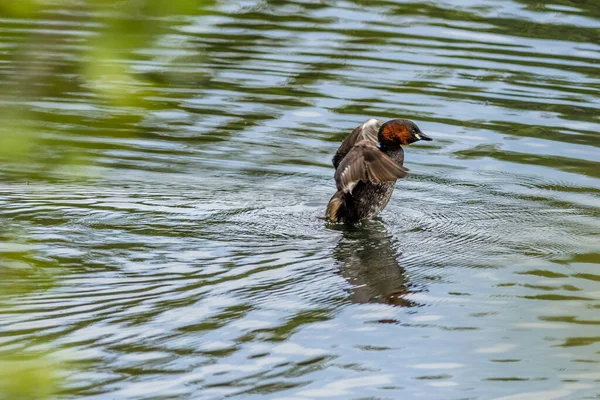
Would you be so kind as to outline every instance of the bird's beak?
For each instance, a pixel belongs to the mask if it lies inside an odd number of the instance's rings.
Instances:
[[[417,132],[419,133],[415,134],[416,138],[420,140],[428,141],[432,141],[432,138],[431,138],[423,133],[421,132]]]

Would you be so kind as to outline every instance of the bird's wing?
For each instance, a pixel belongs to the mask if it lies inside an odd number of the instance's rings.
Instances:
[[[352,193],[353,188],[357,185],[359,181],[377,184],[383,182],[394,181],[407,175],[408,170],[394,161],[384,153],[374,144],[368,140],[363,140],[356,143],[340,163],[336,170],[335,177],[337,188],[345,193]]]
[[[381,126],[385,121],[375,119],[371,118],[359,126],[353,131],[357,136],[356,142],[363,140],[368,140],[375,144],[379,143],[378,142],[378,133]]]
[[[379,129],[385,121],[375,119],[371,118],[357,127],[347,136],[338,149],[332,161],[335,168],[337,169],[340,163],[357,142],[364,140],[368,140],[374,144],[378,144],[378,137],[377,137]]]

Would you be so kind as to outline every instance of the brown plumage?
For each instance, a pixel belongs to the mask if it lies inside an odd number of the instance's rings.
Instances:
[[[332,222],[353,222],[364,219],[370,219],[376,216],[387,204],[393,191],[396,180],[407,175],[408,170],[403,167],[404,152],[401,146],[410,144],[419,140],[433,140],[427,136],[410,120],[397,119],[386,122],[374,119],[370,119],[355,129],[341,144],[332,160],[335,168],[335,176],[337,191],[330,200],[326,212],[327,219]]]

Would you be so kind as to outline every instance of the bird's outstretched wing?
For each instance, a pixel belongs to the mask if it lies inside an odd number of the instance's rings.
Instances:
[[[354,188],[360,181],[364,182],[368,181],[375,184],[391,181],[407,176],[408,170],[394,161],[379,149],[374,143],[369,140],[362,140],[354,144],[353,148],[349,151],[340,163],[336,170],[335,177],[337,189],[346,193],[351,193]]]
[[[353,132],[348,135],[341,144],[332,160],[334,167],[337,169],[340,163],[351,150],[356,143],[363,140],[367,140],[376,145],[378,142],[377,134],[381,126],[385,121],[375,119],[371,118],[353,130]]]

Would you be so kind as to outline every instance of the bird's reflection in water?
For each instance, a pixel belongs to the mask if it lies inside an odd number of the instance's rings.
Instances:
[[[399,264],[397,259],[400,254],[397,244],[382,222],[375,220],[352,226],[348,225],[336,225],[334,229],[342,231],[342,236],[334,251],[334,258],[342,263],[340,269],[341,273],[352,285],[352,301],[356,303],[385,303],[398,306],[412,306],[417,305],[406,298],[410,291],[405,271]]]

